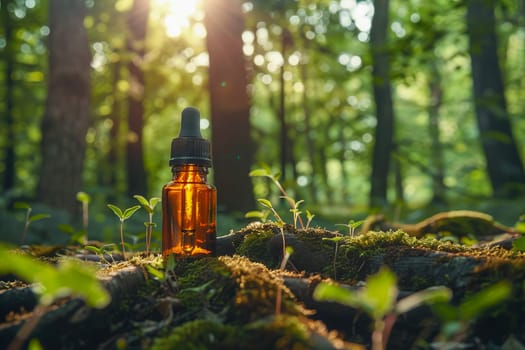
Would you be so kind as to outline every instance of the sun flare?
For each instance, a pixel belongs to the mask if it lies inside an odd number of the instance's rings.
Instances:
[[[164,26],[165,26],[167,35],[171,37],[178,37],[185,28],[189,27],[191,17],[197,13],[199,9],[199,4],[201,0],[156,0],[157,5],[162,8],[166,9],[164,20]]]

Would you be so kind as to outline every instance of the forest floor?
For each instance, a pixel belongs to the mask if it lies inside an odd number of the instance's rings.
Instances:
[[[217,240],[217,256],[163,261],[158,254],[130,254],[124,262],[121,255],[93,255],[79,247],[29,247],[22,252],[53,264],[65,259],[78,259],[98,269],[97,276],[111,295],[111,302],[103,308],[89,307],[82,299],[66,296],[42,306],[38,289],[10,274],[0,275],[0,348],[28,347],[38,349],[34,339],[45,349],[371,349],[379,332],[389,349],[525,349],[525,254],[514,249],[512,242],[521,236],[513,230],[494,223],[483,222],[484,216],[465,221],[453,215],[430,218],[416,227],[403,227],[377,218],[367,223],[367,230],[375,230],[379,224],[384,231],[370,231],[354,237],[319,228],[299,229],[290,225],[252,224]],[[334,301],[321,300],[316,290],[320,285],[341,286],[349,294],[331,296]],[[454,233],[458,242],[463,242],[461,233],[478,234],[479,242],[469,246],[441,237],[445,232]],[[431,302],[430,291],[450,290],[450,299]],[[386,266],[394,284],[378,277]],[[283,264],[283,244],[294,249],[284,254],[290,258]],[[31,331],[23,334],[31,320],[36,320]],[[393,297],[390,303],[385,301],[384,295]]]

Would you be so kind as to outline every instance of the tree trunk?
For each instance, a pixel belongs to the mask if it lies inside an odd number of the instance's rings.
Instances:
[[[4,50],[5,54],[5,95],[4,99],[5,107],[5,136],[6,134],[5,144],[6,144],[4,161],[5,167],[3,179],[3,192],[8,193],[15,185],[15,143],[14,120],[13,112],[14,108],[14,87],[13,74],[15,61],[15,57],[13,47],[13,22],[10,17],[8,6],[13,2],[9,1],[5,1],[1,8],[1,14],[4,28],[5,46]]]
[[[512,127],[508,115],[504,92],[504,85],[497,52],[497,38],[495,26],[495,0],[467,0],[467,28],[470,41],[469,49],[472,67],[473,92],[476,114],[481,141],[486,161],[487,170],[493,192],[496,197],[514,197],[525,193],[525,173],[512,131]]]
[[[89,124],[90,82],[90,54],[87,34],[83,24],[85,13],[84,0],[50,0],[49,5],[49,21],[50,25],[48,91],[46,110],[41,126],[42,134],[41,150],[42,154],[42,162],[37,192],[37,197],[39,201],[51,206],[73,212],[76,207],[76,193],[81,190],[86,143],[85,139]]]
[[[250,103],[247,91],[247,76],[242,48],[242,41],[241,36],[244,29],[244,20],[240,0],[208,0],[205,6],[205,24],[207,32],[206,40],[209,56],[209,86],[211,106],[212,134],[214,165],[214,180],[218,190],[218,204],[220,209],[229,212],[244,212],[253,208],[254,202],[251,179],[248,175],[253,161],[253,145],[250,134]]]
[[[129,34],[127,45],[131,58],[128,63],[130,86],[128,104],[128,131],[126,155],[127,182],[128,186],[127,191],[129,196],[138,194],[146,196],[148,194],[147,187],[147,180],[144,162],[143,142],[144,110],[144,91],[145,87],[144,74],[142,66],[146,50],[145,45],[150,2],[149,0],[134,0],[133,5],[128,15],[127,24]]]
[[[311,112],[309,103],[308,88],[309,87],[308,80],[308,67],[306,62],[301,63],[300,69],[301,79],[304,86],[302,94],[302,104],[304,117],[305,135],[306,147],[311,169],[310,182],[308,186],[311,198],[314,203],[318,203],[318,191],[316,175],[317,173],[317,169],[315,153],[315,142],[311,125]]]
[[[125,193],[123,188],[121,192],[121,180],[120,173],[119,171],[122,158],[123,145],[121,135],[122,112],[121,107],[122,103],[118,88],[118,83],[121,78],[121,60],[119,56],[114,63],[112,61],[112,80],[111,78],[112,90],[111,119],[112,123],[109,133],[109,150],[107,155],[108,169],[109,173],[108,175],[107,184],[112,190],[107,200],[115,201],[116,197],[116,193]],[[120,56],[121,52],[117,51],[115,52]]]
[[[435,61],[430,63],[431,67],[429,78],[429,85],[430,101],[428,110],[429,118],[429,132],[431,144],[431,153],[432,183],[433,191],[432,204],[435,205],[444,206],[446,202],[444,180],[444,167],[441,140],[440,142],[439,116],[442,100],[443,92],[441,86],[441,74]]]
[[[390,66],[387,42],[388,15],[389,7],[389,0],[379,0],[374,3],[375,9],[370,36],[370,42],[372,54],[372,73],[373,91],[376,108],[376,113],[377,123],[375,133],[375,141],[373,150],[370,199],[370,207],[382,207],[387,204],[387,190],[388,178],[393,140],[394,116],[390,78],[389,76]]]

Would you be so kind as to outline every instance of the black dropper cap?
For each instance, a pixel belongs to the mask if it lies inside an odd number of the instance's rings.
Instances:
[[[173,167],[174,166],[191,164],[210,168],[212,164],[210,148],[210,143],[202,137],[200,130],[200,113],[196,108],[188,107],[182,111],[181,124],[181,128],[178,137],[173,139],[171,145],[171,157],[168,164]]]

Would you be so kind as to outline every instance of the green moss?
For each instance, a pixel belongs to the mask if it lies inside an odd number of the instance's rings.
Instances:
[[[227,349],[242,349],[265,350],[269,349],[282,350],[294,349],[298,350],[317,349],[319,340],[315,335],[318,331],[311,326],[306,320],[291,315],[279,315],[260,319],[244,325],[234,326],[210,320],[199,320],[188,322],[172,330],[167,336],[156,339],[151,349],[155,350],[182,349],[188,350]]]
[[[268,247],[270,239],[274,236],[274,232],[271,230],[257,230],[246,235],[243,241],[236,250],[237,254],[242,255],[247,257],[251,260],[257,262],[263,263],[269,267],[277,267],[278,262],[275,256],[272,255]]]
[[[223,256],[218,258],[202,258],[192,262],[184,261],[178,261],[175,269],[179,290],[178,297],[186,308],[196,310],[205,308],[209,311],[219,314],[227,320],[234,320],[243,323],[275,313],[277,293],[280,289],[282,296],[282,312],[301,315],[302,310],[294,301],[294,296],[283,283],[282,279],[262,264],[253,262],[245,257],[237,256]]]
[[[237,343],[239,334],[238,328],[209,320],[194,320],[172,330],[168,336],[156,339],[151,349],[154,350],[168,350],[175,349],[196,350],[219,349],[233,349],[238,348]]]

